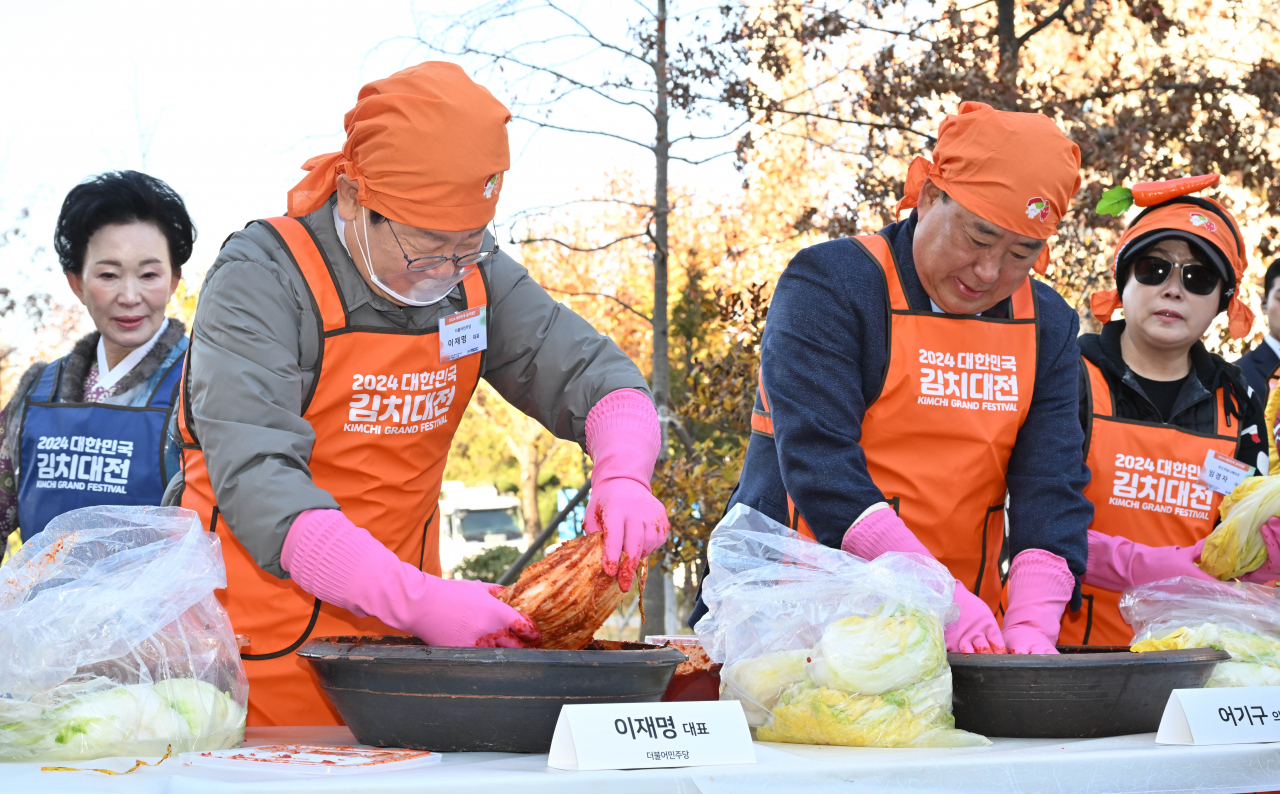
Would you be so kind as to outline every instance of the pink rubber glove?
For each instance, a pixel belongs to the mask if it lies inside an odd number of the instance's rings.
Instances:
[[[952,652],[975,653],[1005,653],[1005,642],[998,625],[989,607],[960,581],[956,579],[953,600],[960,610],[959,618],[946,626],[944,632],[947,650]],[[845,534],[841,546],[844,551],[869,560],[889,551],[916,553],[934,559],[928,549],[919,541],[895,512],[887,506],[864,515]]]
[[[1002,634],[1010,653],[1031,654],[1057,654],[1056,645],[1065,609],[1074,591],[1075,581],[1066,561],[1057,555],[1042,549],[1028,549],[1018,554],[1011,563],[1008,581],[1008,605],[1003,624]]]
[[[1149,546],[1089,529],[1088,534],[1088,561],[1084,582],[1093,586],[1116,591],[1178,576],[1187,576],[1209,581],[1218,581],[1197,566],[1204,543],[1203,539],[1191,547],[1165,546]]]
[[[1269,584],[1280,579],[1280,517],[1274,517],[1267,520],[1260,528],[1260,533],[1267,550],[1267,560],[1256,570],[1239,577],[1241,581],[1257,584]]]
[[[588,412],[585,430],[587,451],[594,463],[591,479],[591,491],[583,529],[587,534],[605,532],[603,568],[608,575],[617,577],[622,592],[630,591],[638,561],[645,558],[665,542],[669,525],[665,507],[652,494],[650,483],[660,447],[660,433],[657,415],[652,402],[644,393],[633,389],[620,389],[607,395]]]
[[[528,617],[494,597],[504,589],[500,586],[469,580],[446,580],[425,573],[400,559],[366,530],[356,526],[338,510],[306,510],[296,518],[286,538],[280,563],[302,589],[328,603],[347,609],[358,617],[373,616],[392,627],[411,634],[434,646],[473,647],[529,647],[541,639],[539,630]]]

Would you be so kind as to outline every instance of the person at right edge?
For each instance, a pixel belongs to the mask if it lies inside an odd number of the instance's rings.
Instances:
[[[1225,310],[1231,335],[1240,339],[1250,332],[1254,317],[1236,292],[1247,263],[1241,234],[1233,215],[1215,200],[1188,195],[1193,180],[1143,184],[1146,191],[1163,198],[1138,214],[1121,237],[1111,264],[1117,288],[1091,295],[1092,312],[1104,324],[1100,333],[1080,336],[1079,412],[1085,435],[1085,456],[1092,478],[1084,494],[1095,504],[1081,608],[1065,615],[1060,636],[1064,644],[1129,645],[1134,633],[1118,611],[1120,596],[1126,588],[1178,576],[1215,581],[1197,566],[1204,540],[1216,523],[1221,495],[1198,481],[1207,456],[1211,450],[1268,474],[1268,433],[1260,431],[1263,411],[1239,367],[1206,350],[1202,339],[1214,317]],[[1280,575],[1275,562],[1280,519],[1272,518],[1261,529],[1270,557],[1263,566],[1242,579],[1265,584]],[[1116,309],[1124,307],[1124,319],[1111,319]]]
[[[1241,368],[1248,383],[1260,400],[1265,405],[1280,368],[1280,257],[1271,262],[1264,274],[1262,308],[1267,320],[1267,333],[1261,342],[1234,363]]]
[[[825,544],[870,560],[890,550],[933,556],[954,575],[959,618],[944,629],[949,651],[1053,653],[1063,610],[1077,595],[1086,560],[1086,531],[1093,509],[1082,493],[1088,478],[1082,459],[1083,436],[1076,413],[1077,315],[1050,286],[1029,277],[1047,269],[1049,239],[1079,186],[1079,150],[1050,119],[1040,114],[997,111],[982,103],[966,102],[940,125],[932,161],[918,156],[911,164],[899,210],[915,208],[910,217],[872,234],[826,242],[799,252],[778,280],[763,341],[752,437],[732,504],[743,503]],[[1002,629],[993,612],[1000,603],[1006,494],[1009,502],[1009,605]]]

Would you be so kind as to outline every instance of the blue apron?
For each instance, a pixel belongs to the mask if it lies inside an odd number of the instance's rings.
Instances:
[[[35,387],[26,396],[21,435],[21,460],[18,509],[22,542],[26,542],[58,515],[77,508],[105,505],[160,505],[167,482],[164,460],[166,434],[185,356],[180,356],[165,373],[145,405],[137,407],[105,404],[56,402],[65,359],[45,367]]]

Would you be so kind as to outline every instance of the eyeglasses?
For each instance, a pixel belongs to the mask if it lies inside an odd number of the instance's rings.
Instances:
[[[456,254],[449,256],[435,255],[410,258],[396,235],[392,221],[388,219],[388,224],[406,262],[406,266],[409,271],[418,272],[429,270],[448,263],[461,268],[476,266],[498,252],[498,245],[490,250],[477,252],[460,256]]]
[[[1175,268],[1180,269],[1181,285],[1190,293],[1198,295],[1210,295],[1222,279],[1220,273],[1213,266],[1196,263],[1184,264],[1173,263],[1155,256],[1145,255],[1135,260],[1132,267],[1133,277],[1141,284],[1149,286],[1159,286],[1165,283]]]

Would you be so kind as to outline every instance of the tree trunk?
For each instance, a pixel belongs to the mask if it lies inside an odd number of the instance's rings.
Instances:
[[[996,32],[998,43],[1000,60],[997,69],[997,76],[1012,98],[1016,98],[1018,91],[1017,83],[1018,65],[1018,45],[1015,26],[1015,15],[1016,7],[1015,0],[996,0],[997,10],[997,21]]]
[[[517,460],[520,472],[520,502],[524,520],[524,534],[530,542],[538,535],[542,528],[538,506],[538,479],[544,458],[539,448],[538,431],[535,430],[531,437],[522,439],[518,443],[510,434],[506,439],[509,447]]]
[[[666,459],[667,449],[670,384],[669,380],[668,271],[668,220],[669,208],[668,185],[669,150],[669,125],[667,55],[667,0],[658,0],[656,18],[656,60],[654,65],[656,91],[655,120],[655,208],[654,263],[653,349],[651,385],[660,423],[661,436],[660,457]],[[665,634],[666,608],[661,554],[654,554],[643,594],[645,615],[640,636]]]
[[[542,530],[538,504],[538,478],[540,471],[540,461],[538,457],[537,442],[528,443],[528,457],[521,462],[520,496],[522,509],[524,515],[525,535],[531,542]]]
[[[654,555],[643,591],[644,620],[638,640],[643,641],[645,636],[656,635],[662,635],[666,633],[666,603],[662,561],[660,555]]]
[[[668,406],[670,391],[669,375],[668,278],[668,216],[669,212],[668,175],[670,142],[669,137],[667,50],[666,44],[667,30],[666,0],[658,0],[656,23],[656,61],[654,65],[656,86],[655,183],[654,284],[654,299],[652,325],[653,343],[651,386],[660,421],[661,435],[660,456],[666,458],[668,431]]]

